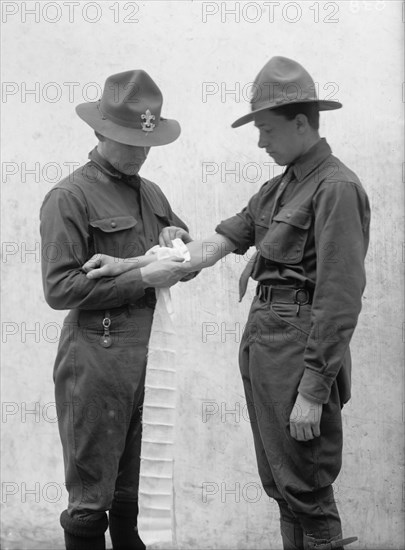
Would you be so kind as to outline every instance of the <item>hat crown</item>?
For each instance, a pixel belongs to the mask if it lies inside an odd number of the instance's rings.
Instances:
[[[261,108],[265,105],[270,108],[290,103],[313,101],[318,101],[314,82],[312,78],[306,70],[297,62],[285,57],[277,56],[270,59],[259,73],[254,82],[254,91],[251,100],[252,110],[256,110]]]
[[[231,126],[235,128],[245,124],[253,120],[259,111],[276,109],[284,105],[300,103],[316,103],[317,107],[319,111],[339,109],[343,106],[339,101],[333,100],[319,100],[317,96],[315,84],[312,78],[306,70],[297,62],[288,58],[280,56],[277,56],[270,59],[259,73],[256,78],[253,85],[253,93],[250,101],[251,105],[251,112],[237,119]]]
[[[159,88],[150,76],[144,70],[133,70],[116,74],[107,78],[99,105],[99,109],[103,119],[108,119],[120,126],[136,129],[141,129],[147,132],[152,131],[159,124],[163,101],[163,97]]]

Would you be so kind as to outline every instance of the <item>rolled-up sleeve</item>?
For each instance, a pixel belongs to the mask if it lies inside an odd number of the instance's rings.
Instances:
[[[250,247],[255,244],[255,225],[254,221],[255,217],[255,212],[257,208],[257,203],[259,199],[259,193],[256,193],[249,201],[248,205],[239,213],[221,222],[215,229],[216,233],[220,234],[229,239],[234,244],[236,248],[233,252],[236,254],[245,254]]]
[[[85,200],[69,190],[61,188],[55,188],[48,193],[41,208],[40,217],[40,229],[42,245],[42,276],[45,298],[48,304],[54,309],[71,309],[76,308],[88,310],[118,307],[125,304],[133,302],[144,295],[144,291],[140,269],[135,269],[116,277],[109,277],[93,280],[87,278],[81,267],[92,255]]]
[[[363,189],[355,183],[344,182],[331,182],[321,188],[314,198],[315,220],[315,240],[317,263],[315,292],[313,297],[311,327],[304,356],[305,370],[298,389],[303,396],[321,403],[327,403],[332,385],[340,369],[357,321],[361,308],[362,294],[366,283],[364,261],[368,246],[370,211],[367,197]]]

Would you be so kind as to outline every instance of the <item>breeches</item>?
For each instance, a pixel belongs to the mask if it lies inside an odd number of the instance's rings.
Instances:
[[[282,520],[299,525],[305,533],[313,533],[320,538],[330,538],[340,533],[340,521],[333,495],[332,484],[340,471],[342,450],[342,433],[341,408],[337,386],[333,385],[329,402],[323,406],[319,437],[305,442],[297,441],[290,435],[289,420],[297,395],[297,389],[304,370],[304,353],[310,322],[311,305],[301,305],[298,316],[296,304],[263,303],[256,296],[252,305],[240,348],[240,366],[253,434],[259,474],[266,493],[278,502]]]
[[[69,495],[68,514],[79,519],[96,519],[104,516],[114,500],[134,503],[138,498],[141,438],[141,416],[148,345],[154,309],[146,308],[140,309],[121,308],[118,313],[112,310],[110,331],[111,347],[101,345],[103,313],[88,311],[71,311],[64,323],[54,370],[55,392],[59,430],[63,448],[66,485]]]

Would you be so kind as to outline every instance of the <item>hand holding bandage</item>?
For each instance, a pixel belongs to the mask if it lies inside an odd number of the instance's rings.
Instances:
[[[185,261],[191,259],[179,252],[180,248],[184,252],[188,250],[180,239],[174,239],[172,248],[156,246],[149,250],[145,255],[126,259],[118,258],[103,254],[94,254],[82,267],[88,279],[97,279],[103,277],[115,277],[133,269],[140,268],[142,279],[145,287],[166,288],[174,285],[186,275],[190,272],[190,267],[185,265]]]
[[[177,238],[172,241],[172,247],[161,246],[157,245],[146,252],[146,257],[152,254],[156,256],[159,263],[164,260],[173,259],[182,262],[190,261],[190,254],[187,247],[180,238]],[[171,316],[173,312],[172,308],[169,288],[170,284],[166,284],[166,289],[162,284],[157,291],[157,300],[161,295],[168,312]],[[145,279],[141,269],[142,278]],[[180,273],[182,277],[185,273]],[[156,286],[155,284],[150,286]]]

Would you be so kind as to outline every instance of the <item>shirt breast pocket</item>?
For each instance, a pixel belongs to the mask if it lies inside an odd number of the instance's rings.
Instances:
[[[157,228],[157,237],[164,227],[171,226],[180,226],[179,222],[182,220],[177,219],[176,221],[175,217],[172,217],[166,212],[164,210],[154,206],[153,211],[156,220]],[[181,225],[184,226],[183,222]]]
[[[132,257],[142,254],[143,252],[134,230],[135,227],[138,222],[133,216],[128,215],[126,216],[117,216],[93,220],[90,224],[94,247],[94,253],[100,253],[122,258]]]
[[[310,227],[312,220],[311,212],[299,209],[282,209],[274,218],[270,225],[266,224],[262,221],[256,224],[256,232],[260,240],[257,244],[262,256],[266,259],[279,263],[290,264],[297,264],[302,261]]]

